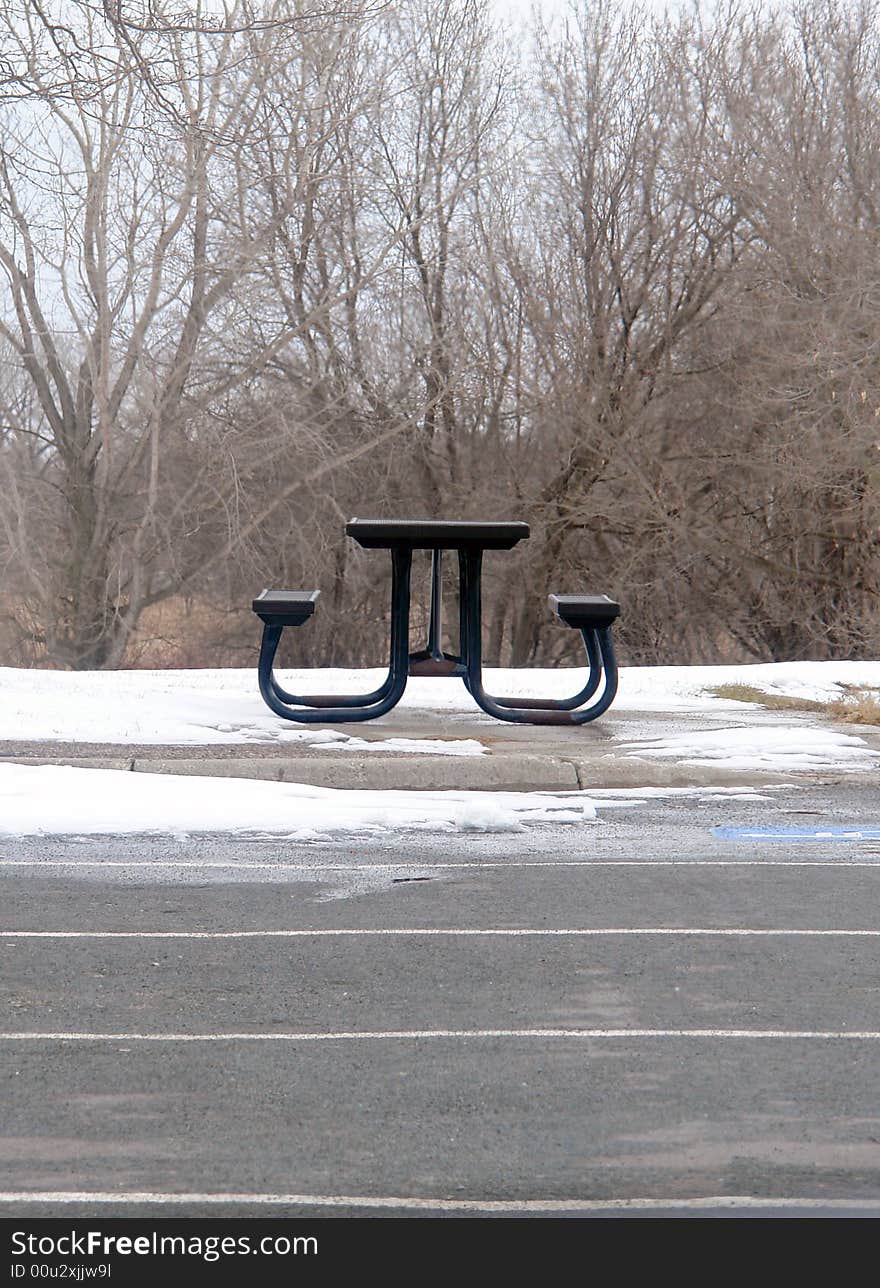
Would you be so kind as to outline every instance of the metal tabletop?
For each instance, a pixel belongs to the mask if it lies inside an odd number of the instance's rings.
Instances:
[[[405,545],[413,549],[433,550],[470,548],[504,550],[509,549],[530,535],[529,525],[524,522],[497,522],[395,519],[354,519],[347,522],[345,532],[365,548],[388,548]]]

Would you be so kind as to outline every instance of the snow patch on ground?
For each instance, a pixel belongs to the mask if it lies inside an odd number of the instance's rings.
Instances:
[[[487,750],[477,739],[405,738],[367,739],[319,726],[299,726],[280,719],[266,708],[258,691],[255,670],[72,672],[0,668],[0,741],[79,742],[131,745],[295,744],[352,752],[414,753],[453,756],[487,755]],[[376,686],[382,677],[380,672],[316,671],[285,675],[285,682],[308,692],[362,692]]]
[[[794,771],[835,769],[866,770],[880,767],[880,760],[861,738],[830,730],[797,725],[738,728],[733,727],[702,731],[693,731],[656,739],[645,739],[621,743],[621,749],[627,757],[672,759],[685,764],[718,764],[726,769]]]
[[[481,756],[489,753],[477,738],[361,737],[334,729],[290,724],[267,710],[259,694],[254,669],[170,671],[68,672],[0,668],[0,741],[192,746],[268,744],[278,747],[295,744],[336,752]],[[770,717],[754,705],[714,697],[711,689],[738,682],[769,693],[823,701],[839,698],[852,686],[880,690],[880,662],[799,662],[745,666],[623,668],[612,717],[624,756],[674,759],[683,764],[715,764],[727,770],[783,770],[874,769],[879,760],[862,739],[817,727],[814,716]],[[428,712],[442,728],[443,716],[466,716],[489,733],[497,723],[479,711],[457,677],[414,677],[397,709],[405,717]],[[586,672],[578,669],[487,670],[487,687],[498,695],[563,696],[582,686]],[[366,692],[380,684],[382,671],[320,670],[283,672],[284,686],[298,692]],[[714,718],[748,714],[749,728],[724,727],[693,732],[673,730],[660,738],[625,716],[634,712],[690,713]],[[426,719],[426,733],[437,732]],[[449,826],[466,826],[449,818]]]
[[[52,766],[35,767],[0,763],[0,836],[149,833],[180,836],[209,832],[257,833],[301,841],[327,840],[346,833],[369,834],[409,830],[435,832],[521,832],[529,823],[581,823],[596,821],[594,803],[583,794],[446,791],[390,791],[338,790],[300,784],[283,784],[248,780],[126,773],[118,771]]]
[[[624,668],[614,709],[692,711],[754,708],[754,704],[715,697],[711,691],[724,685],[741,684],[772,694],[819,701],[833,701],[845,696],[849,688],[880,689],[880,661],[844,662],[800,662],[714,666]]]
[[[0,668],[0,740],[193,745],[297,742],[347,750],[430,751],[434,754],[483,754],[485,749],[475,740],[403,739],[368,740],[334,730],[292,725],[269,712],[258,693],[255,668],[170,671],[69,672]],[[715,712],[744,709],[741,703],[715,697],[708,691],[723,684],[741,683],[773,693],[820,700],[838,699],[848,686],[880,689],[880,662],[801,662],[742,666],[622,668],[614,714],[630,711]],[[500,695],[564,697],[582,687],[587,671],[578,668],[510,670],[490,668],[484,672],[487,690]],[[470,715],[490,728],[496,723],[479,711],[458,678],[412,677],[397,712],[424,711]],[[287,689],[303,692],[365,692],[379,685],[385,674],[379,670],[318,669],[282,672],[279,678]]]

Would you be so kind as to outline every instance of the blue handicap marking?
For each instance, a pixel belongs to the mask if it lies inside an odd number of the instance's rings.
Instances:
[[[880,840],[880,824],[844,824],[818,827],[788,826],[717,826],[712,828],[712,834],[720,839],[734,841],[761,840],[777,841],[788,840],[844,841]]]

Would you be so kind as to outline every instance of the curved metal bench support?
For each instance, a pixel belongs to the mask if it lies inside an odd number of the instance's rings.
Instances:
[[[378,688],[367,694],[350,696],[344,695],[294,695],[282,688],[270,670],[269,684],[277,699],[283,703],[319,708],[342,707],[359,707],[368,706],[381,701],[391,692],[394,682],[392,665],[390,661],[386,678]]]
[[[586,649],[589,666],[589,673],[584,687],[571,698],[563,699],[521,698],[493,697],[493,701],[499,706],[523,710],[554,710],[569,711],[583,705],[594,695],[601,681],[603,670],[603,664],[600,644],[596,629],[581,629],[581,635]]]
[[[467,550],[460,553],[462,594],[462,651],[467,664],[466,687],[481,708],[493,717],[507,722],[556,725],[579,725],[595,719],[608,709],[616,696],[618,676],[610,625],[581,630],[590,663],[590,675],[583,689],[569,699],[493,698],[482,686],[480,587],[481,550]],[[598,688],[603,673],[605,683],[599,699],[584,710],[573,710],[592,697]]]
[[[391,648],[388,676],[379,688],[366,695],[294,695],[285,690],[275,679],[272,668],[284,625],[264,623],[258,670],[259,687],[263,699],[273,712],[285,719],[305,723],[343,723],[373,719],[385,714],[395,706],[404,692],[408,676],[409,630],[409,591],[411,567],[411,550],[399,547],[392,550]],[[294,710],[294,706],[309,708]]]

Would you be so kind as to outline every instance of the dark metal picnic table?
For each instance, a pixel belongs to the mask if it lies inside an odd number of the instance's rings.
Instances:
[[[515,723],[580,724],[594,719],[610,707],[617,689],[617,670],[610,630],[620,607],[605,595],[549,595],[550,604],[562,622],[581,631],[590,668],[586,684],[569,699],[492,697],[482,686],[481,573],[484,550],[507,551],[529,535],[529,526],[522,522],[494,522],[352,519],[345,532],[365,548],[390,550],[392,566],[390,662],[387,677],[377,689],[361,695],[294,695],[283,688],[273,674],[273,663],[284,626],[301,625],[313,614],[319,591],[265,590],[254,600],[253,609],[264,623],[258,673],[261,694],[272,711],[286,719],[307,723],[335,723],[371,720],[389,712],[401,699],[409,676],[459,676],[478,705],[494,718]],[[428,637],[424,649],[409,652],[410,586],[412,555],[418,549],[432,552],[431,592]],[[459,578],[459,654],[445,653],[442,648],[442,579],[443,551],[457,551]],[[601,695],[589,706],[585,706],[597,692],[604,677]]]

